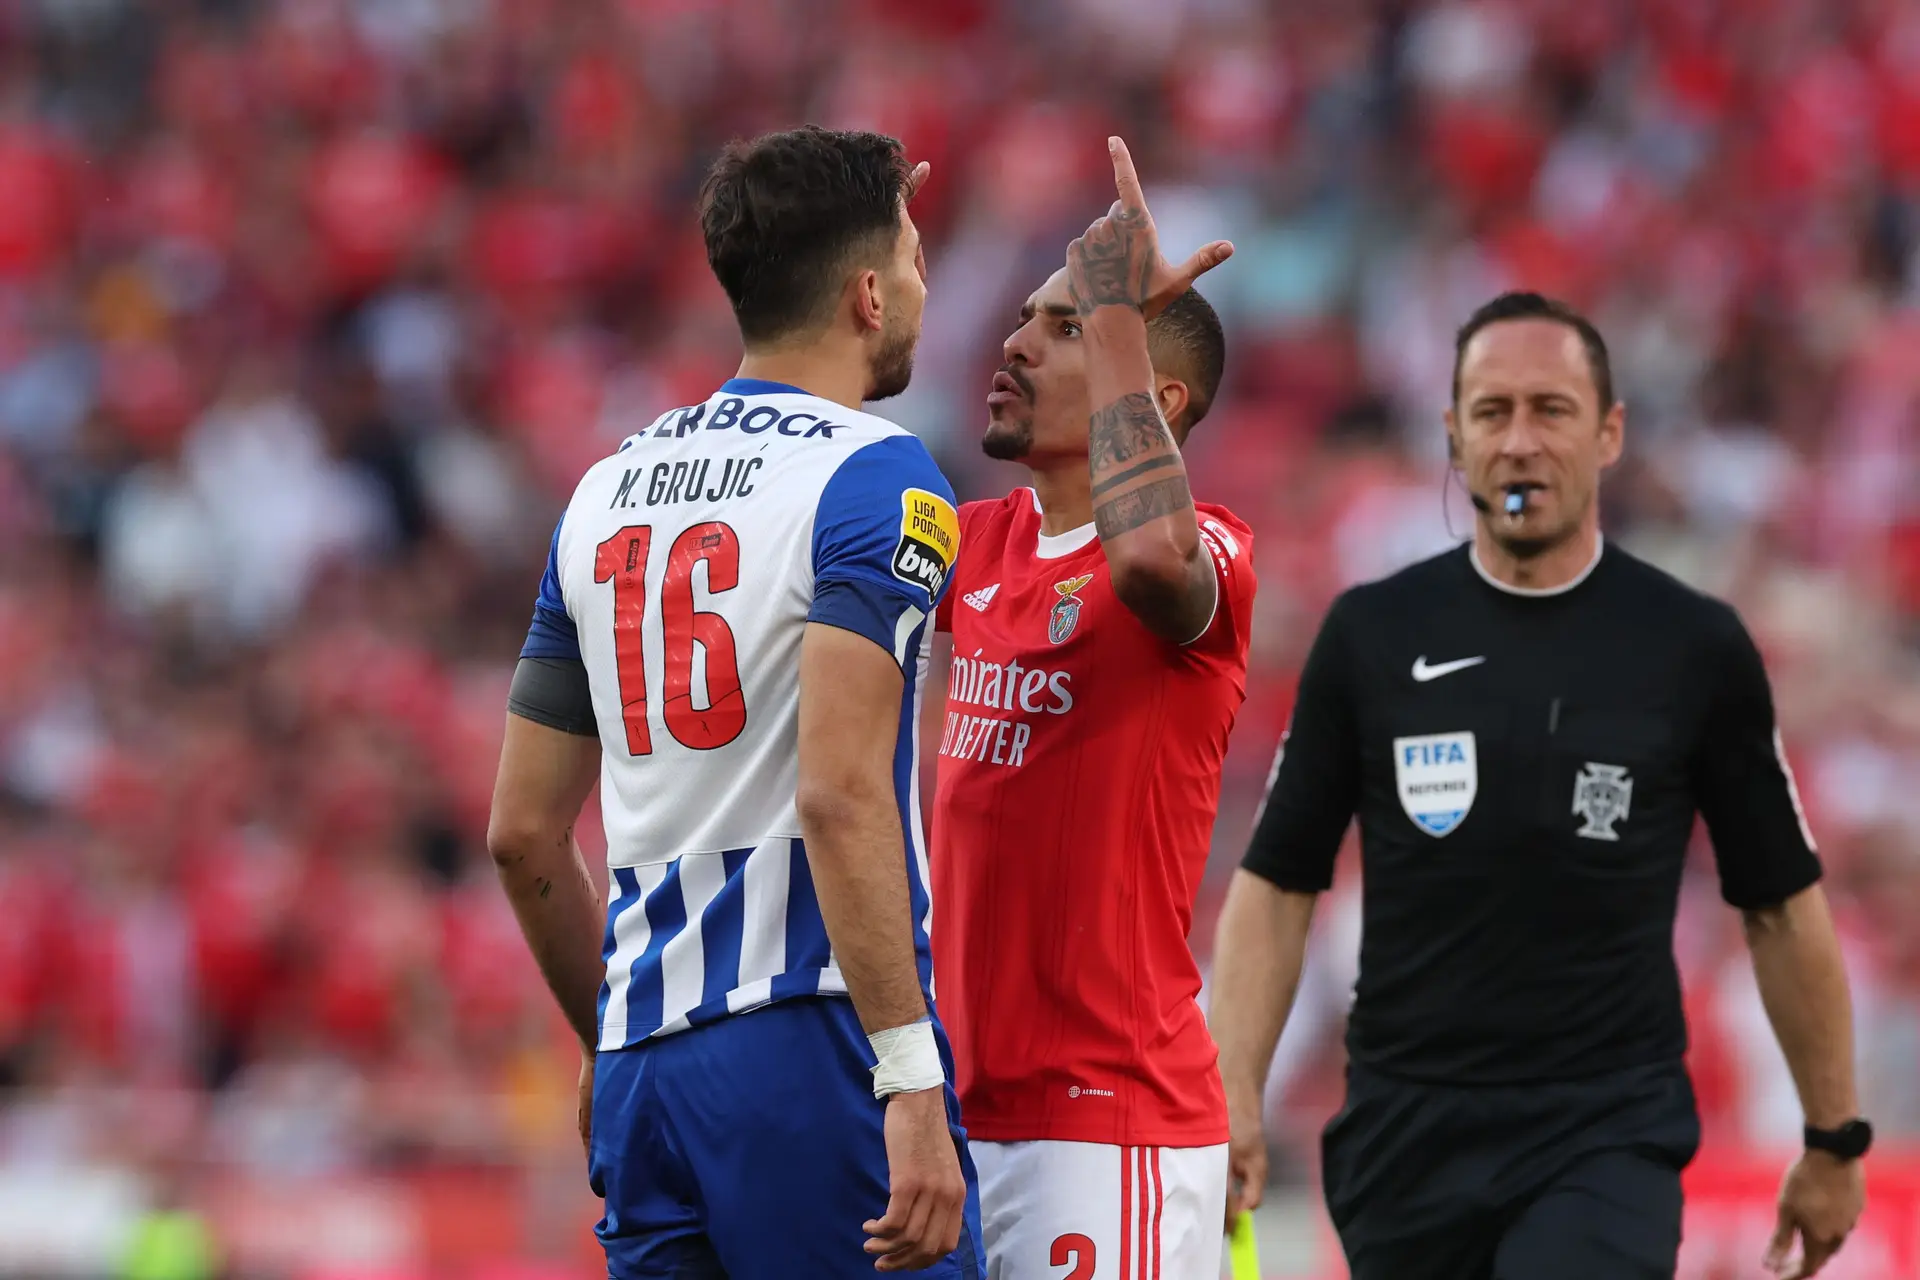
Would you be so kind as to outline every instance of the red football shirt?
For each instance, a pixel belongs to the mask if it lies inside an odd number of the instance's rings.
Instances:
[[[1228,1129],[1216,1050],[1195,999],[1202,983],[1187,941],[1194,900],[1207,859],[1230,730],[1243,699],[1255,580],[1248,527],[1224,508],[1198,503],[1203,541],[1221,585],[1214,619],[1201,637],[1183,648],[1156,637],[1117,599],[1094,528],[1043,538],[1035,497],[1024,487],[1003,500],[962,506],[960,556],[938,618],[954,643],[932,828],[933,944],[937,1008],[953,1042],[964,1123],[973,1137],[992,1141],[1065,1140],[1121,1145],[1200,1146],[1227,1141]]]

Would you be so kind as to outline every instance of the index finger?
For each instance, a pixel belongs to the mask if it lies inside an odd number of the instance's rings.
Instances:
[[[867,1221],[862,1227],[868,1234],[888,1241],[899,1235],[912,1211],[913,1199],[894,1192],[889,1198],[888,1207],[880,1219]]]
[[[1145,211],[1144,195],[1126,144],[1119,136],[1111,136],[1108,141],[1113,166],[1116,189],[1124,208],[1130,211]]]

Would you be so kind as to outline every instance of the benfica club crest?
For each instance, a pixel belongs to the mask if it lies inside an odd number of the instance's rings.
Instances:
[[[1057,645],[1065,642],[1074,633],[1083,603],[1075,593],[1084,588],[1093,580],[1093,575],[1084,575],[1055,583],[1054,587],[1061,597],[1052,610],[1049,618],[1048,635],[1050,642]]]

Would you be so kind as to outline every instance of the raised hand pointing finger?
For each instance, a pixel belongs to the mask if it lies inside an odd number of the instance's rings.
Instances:
[[[1118,200],[1069,247],[1067,267],[1070,292],[1082,316],[1104,306],[1128,306],[1151,319],[1185,292],[1200,275],[1225,261],[1234,252],[1231,243],[1217,240],[1205,246],[1176,268],[1161,256],[1155,228],[1128,149],[1122,139],[1113,136],[1108,140]]]

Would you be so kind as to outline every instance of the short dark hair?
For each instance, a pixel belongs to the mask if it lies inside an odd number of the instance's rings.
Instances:
[[[1602,335],[1590,321],[1567,304],[1533,292],[1506,292],[1494,298],[1477,309],[1457,331],[1452,381],[1452,401],[1457,406],[1460,394],[1461,372],[1465,352],[1472,339],[1483,329],[1495,323],[1520,319],[1545,319],[1567,326],[1579,336],[1587,357],[1593,382],[1599,397],[1599,411],[1604,416],[1614,404],[1614,391],[1608,350]]]
[[[728,144],[709,170],[700,193],[700,217],[709,263],[732,304],[743,338],[749,345],[777,341],[823,322],[846,275],[856,262],[883,260],[899,231],[902,202],[912,173],[899,140],[873,132],[827,130],[811,125]]]
[[[1183,429],[1190,430],[1208,413],[1223,378],[1226,351],[1223,327],[1216,311],[1197,290],[1189,287],[1148,324],[1149,350],[1168,358],[1154,360],[1163,372],[1178,373],[1190,391]]]

